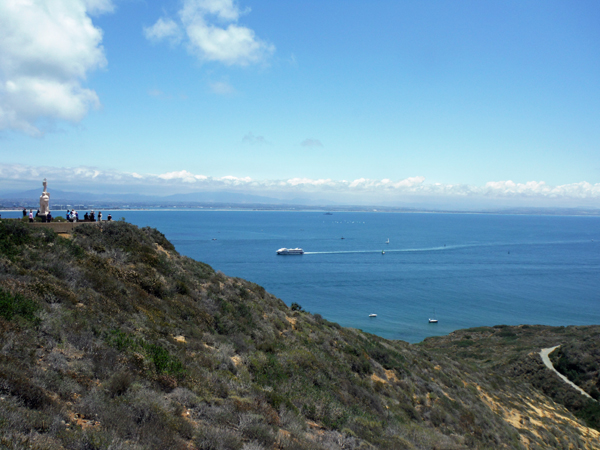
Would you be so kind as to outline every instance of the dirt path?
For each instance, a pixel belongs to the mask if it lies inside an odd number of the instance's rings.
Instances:
[[[566,377],[557,371],[554,367],[550,359],[549,358],[549,354],[553,352],[557,348],[561,345],[550,348],[541,349],[540,354],[542,360],[546,366],[557,374],[563,381],[567,383],[578,391],[582,394],[591,399],[594,399],[590,395],[578,386],[572,382]]]

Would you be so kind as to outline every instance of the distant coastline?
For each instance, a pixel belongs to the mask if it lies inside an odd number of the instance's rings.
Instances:
[[[339,213],[354,212],[403,213],[438,214],[474,214],[497,215],[536,215],[559,216],[600,216],[600,209],[586,208],[536,208],[530,207],[516,208],[469,210],[435,209],[380,206],[336,205],[337,206],[325,205],[321,206],[280,204],[281,205],[264,204],[215,203],[189,204],[124,204],[107,202],[103,203],[72,202],[68,203],[51,205],[51,211],[64,211],[68,209],[85,210],[140,211],[259,211],[266,212],[271,211]],[[10,212],[33,209],[37,210],[37,205],[33,203],[29,204],[22,201],[17,205],[9,205],[0,201],[0,212]]]

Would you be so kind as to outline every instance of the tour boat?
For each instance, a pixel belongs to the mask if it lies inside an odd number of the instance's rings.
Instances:
[[[280,255],[301,255],[304,253],[303,249],[299,248],[291,249],[286,248],[282,248],[278,250],[277,249],[277,254]]]

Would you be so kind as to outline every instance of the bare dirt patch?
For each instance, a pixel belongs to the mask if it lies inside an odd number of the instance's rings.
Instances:
[[[586,442],[582,443],[586,449],[600,449],[600,432],[587,427],[573,418],[570,412],[561,406],[548,403],[548,399],[541,395],[537,395],[533,398],[529,397],[524,398],[510,395],[506,398],[497,398],[484,391],[481,387],[477,385],[477,390],[482,400],[495,412],[502,416],[504,420],[518,430],[521,434],[522,442],[526,448],[539,448],[540,443],[543,443],[543,436],[552,428],[561,429],[561,424],[577,430],[581,439]],[[524,430],[538,438],[542,442],[535,442],[523,435]],[[518,410],[511,405],[518,405]]]

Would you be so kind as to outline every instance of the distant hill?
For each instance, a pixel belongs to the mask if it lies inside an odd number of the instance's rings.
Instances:
[[[120,222],[80,225],[71,236],[59,236],[48,229],[31,227],[17,220],[3,220],[0,229],[0,448],[71,449],[212,449],[258,450],[269,449],[497,449],[600,448],[600,434],[594,427],[599,416],[589,403],[578,409],[571,389],[540,363],[539,349],[563,343],[567,352],[558,357],[570,368],[597,347],[595,339],[580,347],[574,343],[599,334],[600,327],[499,327],[464,330],[413,345],[342,327],[293,304],[289,307],[255,283],[216,272],[209,266],[178,254],[161,232]],[[598,377],[590,368],[583,378]]]
[[[51,206],[79,205],[79,208],[100,207],[104,209],[116,208],[157,207],[192,207],[209,206],[221,208],[262,209],[284,209],[311,210],[315,209],[339,211],[421,212],[464,213],[531,215],[585,215],[596,216],[600,215],[600,209],[592,207],[510,207],[494,208],[480,204],[470,205],[464,202],[460,205],[425,203],[421,205],[412,202],[403,206],[385,205],[356,205],[346,202],[323,200],[306,195],[293,198],[282,198],[228,191],[207,191],[175,194],[163,196],[128,193],[123,194],[113,193],[96,193],[51,189]],[[37,205],[42,189],[34,189],[26,191],[8,191],[0,192],[0,207],[32,207]]]
[[[62,203],[69,202],[73,203],[106,202],[125,202],[170,204],[189,203],[262,203],[271,204],[294,203],[294,200],[285,202],[280,199],[269,197],[246,194],[221,191],[209,192],[200,192],[184,194],[177,194],[166,196],[157,196],[134,194],[124,194],[104,193],[98,194],[86,192],[75,192],[54,189],[50,191],[51,195],[51,201],[54,203]],[[7,201],[28,201],[35,204],[41,193],[40,189],[18,192],[7,192],[0,196],[0,199]]]
[[[211,203],[256,203],[275,204],[294,203],[294,201],[284,201],[280,199],[270,197],[246,194],[218,191],[213,192],[200,192],[185,194],[177,194],[159,198],[164,202],[188,202]]]

